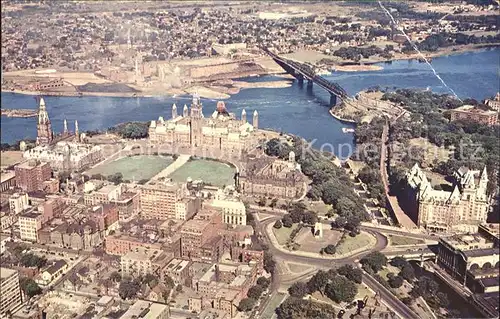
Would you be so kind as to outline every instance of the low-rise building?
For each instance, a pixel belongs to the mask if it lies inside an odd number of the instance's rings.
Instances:
[[[143,238],[139,238],[120,234],[121,235],[111,235],[106,237],[105,244],[106,253],[113,255],[123,256],[129,252],[135,251],[138,249],[142,249],[161,250],[162,246],[158,243],[153,243],[148,240]]]
[[[466,235],[460,235],[449,238],[441,238],[439,242],[438,264],[452,274],[459,282],[468,287],[473,291],[479,293],[484,293],[494,291],[499,292],[499,286],[498,280],[499,276],[500,258],[499,247],[493,242],[488,240],[479,234],[470,234]],[[492,286],[488,285],[495,282],[496,279],[496,284]]]
[[[3,233],[0,233],[0,255],[4,253],[6,249],[6,243],[10,242],[11,240],[11,239],[10,235],[7,235]]]
[[[190,269],[191,261],[187,260],[179,259],[175,258],[170,261],[162,270],[162,275],[170,277],[172,279],[176,286],[180,284],[181,285],[185,285],[188,283],[190,287],[191,285],[189,280],[190,276]]]
[[[138,249],[135,251],[131,251],[122,256],[120,262],[122,275],[133,276],[133,277],[140,276],[144,276],[148,274],[152,274],[161,277],[161,269],[173,258],[173,254],[171,253],[164,252],[160,250]]]
[[[52,265],[48,267],[41,273],[40,278],[36,280],[37,283],[41,285],[48,285],[52,283],[54,281],[60,278],[68,269],[68,264],[63,260],[56,260]]]
[[[22,157],[29,159],[35,159],[41,161],[50,163],[50,167],[55,170],[67,171],[71,170],[75,171],[79,171],[89,167],[99,162],[103,159],[101,149],[99,146],[90,145],[72,142],[61,141],[54,145],[40,145],[24,152]]]
[[[16,176],[15,171],[4,171],[2,170],[0,174],[0,191],[3,192],[7,190],[16,186]]]
[[[204,205],[222,210],[223,214],[223,222],[227,224],[238,225],[246,225],[246,209],[244,203],[240,200],[236,198],[225,197],[221,198],[217,198],[207,201]]]
[[[129,307],[127,311],[120,316],[119,319],[133,319],[137,318],[158,319],[168,319],[170,316],[170,307],[166,304],[158,303],[142,300],[137,300],[133,305]]]
[[[451,118],[451,122],[458,121],[469,121],[478,123],[490,126],[498,125],[498,115],[499,115],[498,111],[488,110],[481,109],[475,106],[471,105],[465,105],[458,108],[450,110]]]
[[[19,276],[17,271],[12,269],[1,267],[0,270],[0,277],[1,281],[0,288],[0,318],[7,318],[9,313],[13,314],[22,304],[22,298],[19,280]]]

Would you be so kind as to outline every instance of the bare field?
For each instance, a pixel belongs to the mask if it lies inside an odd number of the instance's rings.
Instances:
[[[23,159],[23,152],[19,151],[4,151],[0,152],[0,159],[1,167],[7,167],[18,163],[22,161]]]

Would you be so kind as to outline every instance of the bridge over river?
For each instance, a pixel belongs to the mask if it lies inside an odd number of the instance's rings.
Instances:
[[[298,79],[299,83],[303,83],[304,79],[308,81],[308,87],[312,87],[313,83],[314,83],[325,90],[330,94],[330,105],[336,105],[338,97],[343,100],[348,98],[348,94],[341,86],[322,77],[316,74],[313,67],[305,63],[301,63],[288,59],[282,57],[272,52],[268,48],[260,47],[267,54],[289,74]]]

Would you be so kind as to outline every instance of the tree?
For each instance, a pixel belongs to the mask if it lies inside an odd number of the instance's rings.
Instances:
[[[303,298],[309,292],[308,285],[305,283],[300,281],[294,283],[289,287],[288,291],[291,297]]]
[[[412,281],[415,277],[415,272],[413,267],[408,262],[408,265],[403,266],[403,267],[400,272],[399,275],[400,276],[406,280],[408,281]]]
[[[121,274],[119,274],[119,273],[115,271],[116,272],[111,273],[109,278],[114,282],[120,282],[122,278]]]
[[[288,297],[276,310],[276,312],[278,319],[303,318],[327,319],[332,318],[336,318],[336,312],[334,308],[330,305],[322,303],[314,302],[310,300],[305,300],[298,298],[292,297]]]
[[[265,251],[264,254],[264,270],[269,273],[274,273],[276,263],[272,255],[269,251]]]
[[[249,289],[247,293],[247,297],[252,298],[256,300],[259,299],[264,290],[264,288],[263,287],[259,285],[255,285]]]
[[[344,228],[345,224],[346,226],[347,220],[344,216],[338,216],[335,220],[335,227],[340,228]]]
[[[140,291],[140,286],[139,282],[127,279],[121,281],[119,287],[118,291],[121,298],[125,300],[128,299],[132,299],[136,297],[138,292]]]
[[[273,208],[276,207],[278,200],[277,198],[273,198],[270,204],[269,203],[269,207]]]
[[[332,255],[336,253],[336,246],[332,244],[327,245],[324,249],[324,253]]]
[[[325,272],[321,270],[320,270],[308,281],[307,285],[309,292],[310,293],[314,293],[312,292],[319,291],[322,295],[324,294],[324,290],[329,281],[329,275]]]
[[[282,228],[283,224],[281,220],[277,220],[273,226],[274,228],[278,229]]]
[[[151,288],[155,287],[158,283],[157,277],[153,275],[148,273],[143,279],[143,283],[147,284],[150,288]]]
[[[167,288],[172,289],[175,287],[175,284],[173,280],[170,276],[166,275],[164,278],[164,283]]]
[[[378,252],[372,252],[360,260],[360,263],[365,267],[372,269],[375,273],[381,270],[387,263],[387,258],[382,253]]]
[[[257,284],[265,289],[267,289],[269,286],[271,282],[268,278],[262,276],[257,279]]]
[[[34,296],[42,293],[42,290],[34,280],[29,278],[22,277],[21,279],[20,277],[20,287],[24,294],[30,298]]]
[[[337,276],[332,279],[330,283],[328,283],[325,290],[325,294],[334,301],[339,302],[352,302],[358,291],[356,284],[349,280],[345,277],[341,276]]]
[[[256,300],[251,298],[245,298],[241,300],[238,306],[239,311],[243,311],[246,312],[251,311],[256,303]]]
[[[402,286],[404,281],[402,277],[398,275],[399,276],[394,276],[390,278],[388,282],[392,289],[393,288],[398,288]]]
[[[392,259],[390,263],[391,265],[400,268],[398,269],[402,269],[405,266],[409,264],[409,262],[403,257],[397,256]]]
[[[362,274],[363,276],[362,270],[356,267],[356,268],[349,264],[347,264],[337,269],[338,274],[342,275],[346,277],[350,280],[356,283],[360,284],[362,281]]]
[[[293,226],[293,222],[291,217],[290,214],[287,214],[283,216],[282,221],[283,226],[289,228]]]
[[[267,200],[264,196],[260,198],[258,202],[257,201],[258,206],[262,207],[266,206],[267,202]]]

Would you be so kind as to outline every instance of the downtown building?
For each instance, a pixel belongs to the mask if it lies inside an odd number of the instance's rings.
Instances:
[[[25,192],[43,191],[45,187],[45,182],[51,179],[52,174],[52,170],[48,162],[41,162],[37,160],[29,160],[15,166],[16,185],[20,188]]]
[[[481,172],[469,170],[459,170],[455,173],[454,180],[453,191],[439,190],[434,189],[425,174],[416,163],[406,175],[407,184],[405,188],[405,193],[406,197],[404,200],[407,212],[416,222],[417,226],[436,231],[445,231],[477,232],[478,225],[486,222],[489,209],[489,199],[487,195],[487,190],[488,178],[486,168]],[[477,184],[475,179],[477,175],[481,175]]]
[[[19,279],[19,275],[17,270],[1,267],[0,270],[0,277],[1,281],[0,290],[0,318],[9,318],[9,314],[12,315],[15,311],[21,307],[22,302],[22,298]]]

